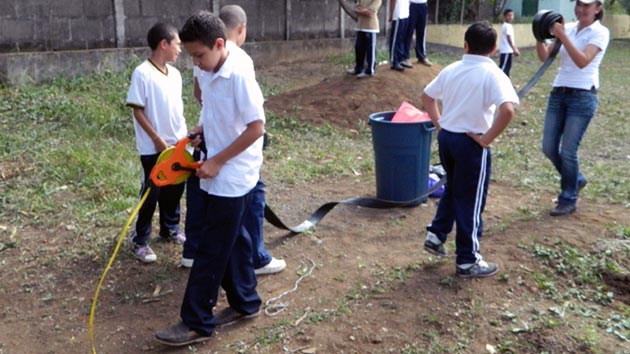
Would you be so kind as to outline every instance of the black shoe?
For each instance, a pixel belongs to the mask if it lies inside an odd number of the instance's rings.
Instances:
[[[230,307],[227,307],[222,310],[216,314],[216,326],[219,327],[227,326],[238,322],[244,320],[248,319],[252,319],[258,316],[260,312],[258,311],[254,313],[250,314],[243,314],[237,311]]]
[[[424,249],[430,253],[442,257],[446,256],[447,254],[444,248],[444,244],[439,239],[436,234],[430,231],[427,231],[427,235],[425,239],[424,245]]]
[[[208,340],[210,336],[203,335],[191,329],[185,324],[182,322],[177,323],[179,324],[155,332],[155,337],[158,342],[171,346],[183,346],[194,343],[201,342]]]
[[[425,240],[424,245],[424,249],[430,253],[441,257],[445,257],[447,254],[442,243],[438,244],[434,243],[429,240]]]
[[[553,216],[561,216],[570,214],[576,211],[576,205],[574,204],[557,204],[555,208],[554,209],[550,211],[550,215]]]
[[[396,65],[392,65],[391,68],[393,70],[401,71],[401,72],[405,70],[405,68],[400,64],[394,64]]]
[[[400,63],[401,66],[405,68],[411,68],[413,67],[411,63],[410,64],[409,60],[405,60]]]
[[[477,263],[466,269],[463,269],[456,265],[456,276],[463,278],[482,278],[492,276],[498,273],[498,268],[496,264],[483,261]]]

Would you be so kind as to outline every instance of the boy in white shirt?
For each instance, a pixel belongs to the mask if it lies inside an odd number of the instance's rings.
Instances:
[[[133,72],[127,98],[127,105],[133,109],[136,144],[144,172],[140,195],[144,194],[150,183],[150,173],[156,163],[160,153],[168,147],[174,145],[177,141],[186,136],[187,128],[183,112],[182,89],[182,79],[179,71],[167,63],[175,62],[181,51],[177,29],[170,25],[158,23],[149,30],[147,37],[148,43],[152,51],[151,57],[138,66]],[[134,231],[130,240],[136,258],[145,263],[155,262],[157,257],[148,244],[151,232],[152,219],[156,206],[159,205],[159,235],[165,240],[180,244],[185,243],[185,235],[179,230],[180,214],[180,200],[184,190],[184,184],[177,184],[158,188],[154,186],[139,211]]]
[[[514,31],[511,23],[514,18],[514,12],[510,9],[506,9],[503,14],[504,16],[504,22],[502,26],[499,46],[500,58],[499,66],[504,73],[509,77],[512,64],[512,60],[513,56],[519,56],[520,54],[515,42]]]
[[[496,264],[484,261],[480,253],[480,240],[483,230],[482,214],[485,204],[491,169],[491,154],[490,145],[496,137],[500,135],[514,116],[514,106],[520,102],[509,79],[489,57],[496,51],[497,33],[489,23],[475,23],[468,28],[465,34],[464,56],[462,60],[449,65],[440,72],[436,78],[427,85],[422,96],[424,106],[438,132],[439,155],[447,177],[446,187],[432,222],[428,227],[424,247],[428,252],[444,257],[446,253],[443,244],[456,224],[456,276],[466,278],[478,278],[491,276],[499,272]],[[438,108],[437,99],[442,99],[442,113]]]
[[[252,192],[252,203],[247,209],[244,218],[244,225],[252,240],[254,266],[256,275],[272,274],[280,272],[286,268],[286,262],[282,259],[275,258],[265,249],[263,227],[266,201],[264,183],[261,177]],[[226,30],[226,47],[232,57],[239,60],[238,66],[242,69],[245,75],[249,75],[255,79],[254,65],[250,56],[239,47],[246,41],[246,27],[247,17],[245,12],[239,5],[225,5],[220,9],[219,17],[224,23]],[[197,236],[200,230],[200,222],[196,205],[199,183],[197,177],[193,176],[187,181],[187,199],[189,203],[187,209],[186,227],[187,239],[183,250],[182,266],[191,268],[194,260],[194,253],[197,246]],[[199,77],[206,74],[195,65],[194,70],[194,93],[198,102],[202,105],[202,89],[199,85]]]
[[[406,60],[408,59],[405,50],[406,36],[409,13],[409,0],[390,0],[390,8],[389,21],[391,21],[391,27],[389,40],[390,46],[390,62],[392,70],[404,71],[406,64],[408,68],[411,67]]]
[[[242,62],[227,50],[224,24],[218,17],[207,11],[200,11],[188,19],[180,32],[181,39],[194,64],[204,71],[198,78],[202,96],[201,128],[203,132],[208,158],[197,171],[202,196],[203,229],[190,273],[180,312],[181,322],[156,332],[155,337],[159,342],[172,346],[181,346],[208,340],[216,327],[259,315],[261,300],[256,290],[257,282],[253,267],[251,239],[243,226],[243,217],[251,201],[252,191],[258,181],[263,158],[262,149],[265,117],[263,107],[264,98],[255,78],[243,72]],[[224,288],[229,306],[215,315],[212,309],[216,306],[220,287]]]

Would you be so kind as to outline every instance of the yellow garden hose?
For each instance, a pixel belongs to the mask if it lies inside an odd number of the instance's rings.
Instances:
[[[116,245],[108,262],[105,269],[102,274],[97,285],[92,301],[89,317],[88,328],[90,341],[93,354],[96,354],[96,351],[94,337],[94,320],[99,293],[105,278],[112,265],[130,226],[150,193],[151,187],[148,187],[141,199],[131,214],[118,237]]]
[[[128,219],[117,239],[116,245],[108,262],[99,280],[93,297],[89,315],[88,328],[90,342],[93,354],[96,354],[94,330],[94,322],[99,293],[105,278],[112,265],[131,224],[136,217],[147,198],[151,190],[151,185],[158,187],[183,183],[201,164],[195,161],[186,148],[189,142],[197,136],[191,135],[179,140],[176,144],[162,151],[158,157],[157,161],[150,174],[151,183],[147,188],[140,200]]]

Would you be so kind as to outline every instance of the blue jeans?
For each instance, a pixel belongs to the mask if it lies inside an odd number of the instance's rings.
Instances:
[[[582,139],[591,120],[595,114],[598,106],[598,98],[596,93],[586,91],[570,93],[552,92],[549,97],[543,132],[542,150],[546,157],[551,161],[561,177],[561,191],[558,197],[558,203],[564,205],[576,203],[578,195],[578,186],[586,181],[585,177],[580,173],[578,156],[577,152]]]

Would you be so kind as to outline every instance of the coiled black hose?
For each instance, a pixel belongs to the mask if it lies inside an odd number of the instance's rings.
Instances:
[[[555,38],[550,32],[551,27],[557,22],[562,23],[563,19],[562,15],[554,11],[548,10],[541,10],[535,15],[533,20],[532,27],[533,34],[537,41],[541,42],[547,39]]]

